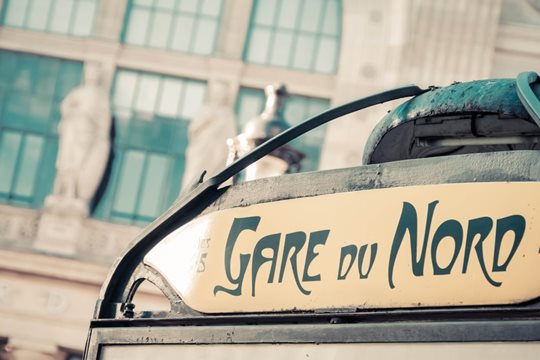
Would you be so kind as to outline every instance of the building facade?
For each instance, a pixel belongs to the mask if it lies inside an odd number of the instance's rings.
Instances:
[[[514,77],[523,70],[540,71],[540,3],[536,0],[380,0],[0,0],[0,347],[0,359],[76,359],[81,353],[97,293],[113,260],[144,227],[170,206],[189,181],[197,179],[201,168],[186,174],[187,148],[196,141],[205,145],[205,157],[226,152],[225,137],[208,136],[200,127],[214,128],[226,120],[233,134],[264,108],[264,87],[277,81],[286,83],[290,94],[284,117],[293,125],[332,106],[407,82],[425,86],[494,77]],[[387,104],[342,118],[297,140],[294,145],[306,154],[303,171],[360,165],[364,143],[375,123],[393,106]],[[150,307],[163,306],[160,294],[149,287],[140,302]]]

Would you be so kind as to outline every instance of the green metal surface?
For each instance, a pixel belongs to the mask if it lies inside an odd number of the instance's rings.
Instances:
[[[512,79],[497,79],[495,80],[483,80],[453,84],[447,87],[439,88],[434,88],[423,94],[415,97],[400,105],[381,120],[372,132],[365,146],[363,158],[363,163],[367,164],[379,162],[401,160],[414,157],[414,152],[410,150],[417,145],[414,142],[418,132],[417,127],[421,125],[430,126],[434,129],[440,123],[440,131],[431,130],[430,138],[442,138],[446,136],[448,131],[454,131],[453,135],[458,138],[484,138],[514,135],[531,134],[535,135],[538,129],[530,115],[519,99],[516,89],[516,81]],[[488,149],[473,148],[469,152],[508,150],[504,143],[498,148],[493,146]],[[458,123],[450,121],[446,124],[442,124],[443,120],[463,120],[470,121],[458,131]],[[484,133],[478,134],[477,126],[483,121]],[[465,150],[454,147],[449,150],[454,153]],[[438,154],[427,152],[425,156],[433,156]],[[540,94],[540,88],[537,89],[538,95]]]
[[[306,71],[331,74],[336,72],[340,51],[342,6],[340,0],[258,0],[254,2],[249,31],[244,50],[244,60],[251,63],[270,65]]]

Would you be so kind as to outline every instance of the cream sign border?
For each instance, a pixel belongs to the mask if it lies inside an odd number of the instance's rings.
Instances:
[[[357,191],[286,200],[218,211],[198,218],[171,233],[146,255],[144,262],[160,272],[189,307],[204,313],[260,312],[327,309],[435,307],[446,306],[502,304],[523,302],[540,296],[540,280],[534,275],[540,273],[540,226],[538,217],[540,206],[540,183],[530,182],[508,183],[474,183],[429,185]]]

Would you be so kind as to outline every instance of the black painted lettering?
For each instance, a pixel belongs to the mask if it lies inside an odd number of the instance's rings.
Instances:
[[[321,279],[320,274],[314,275],[309,275],[309,267],[314,259],[320,254],[314,250],[317,245],[324,245],[328,237],[330,230],[322,230],[320,231],[312,232],[310,235],[308,244],[306,257],[303,274],[302,281],[306,282],[309,281],[320,281]]]
[[[352,244],[351,245],[345,246],[341,248],[339,265],[338,268],[338,273],[337,280],[344,280],[347,276],[356,258],[357,254],[357,247]],[[345,263],[345,260],[348,256],[350,259],[347,268],[343,274],[343,267]]]
[[[367,250],[368,245],[366,244],[361,246],[359,250],[358,257],[358,267],[359,275],[360,279],[367,279],[370,273],[374,263],[376,257],[378,246],[377,242],[373,244],[371,244],[370,259],[367,271],[364,273],[362,270],[365,257]]]
[[[306,234],[303,232],[294,232],[286,235],[285,240],[284,250],[282,258],[281,263],[279,278],[279,283],[281,283],[283,279],[284,274],[287,263],[287,259],[291,260],[290,261],[291,267],[296,284],[300,291],[305,295],[308,295],[312,292],[305,290],[302,286],[298,273],[298,254],[301,249],[304,245],[306,241]],[[289,255],[292,250],[292,253],[289,257]]]
[[[432,240],[431,249],[432,266],[433,266],[434,275],[445,275],[450,274],[459,254],[463,240],[463,230],[461,225],[458,221],[451,219],[442,223],[437,229]],[[451,237],[454,241],[454,251],[450,263],[444,268],[440,267],[437,261],[437,252],[439,244],[446,237]]]
[[[252,216],[254,217],[236,218],[234,219],[227,239],[224,255],[225,270],[227,279],[231,285],[235,285],[237,286],[231,289],[218,285],[214,287],[214,295],[221,291],[229,294],[235,296],[241,295],[243,279],[251,257],[251,254],[240,254],[240,270],[237,278],[233,277],[231,270],[231,259],[235,244],[241,232],[247,230],[256,231],[261,218],[258,216]]]
[[[500,272],[505,271],[516,252],[523,238],[525,230],[526,222],[524,217],[519,215],[513,215],[497,220],[495,244],[493,264],[492,272]],[[509,231],[514,232],[514,237],[511,250],[505,262],[499,265],[500,250],[504,236]]]
[[[493,226],[493,220],[489,217],[482,217],[469,220],[468,225],[465,247],[464,252],[464,260],[462,270],[463,275],[467,272],[469,261],[471,251],[474,238],[478,235],[480,237],[479,242],[483,242],[489,234]]]
[[[252,296],[255,297],[255,291],[257,275],[260,268],[263,264],[267,262],[271,262],[271,266],[270,271],[268,278],[267,283],[273,282],[277,259],[281,233],[266,236],[259,240],[256,245],[253,253],[252,268]],[[272,250],[272,257],[266,257],[262,254],[265,249]]]
[[[393,272],[398,253],[404,238],[407,231],[409,232],[411,248],[411,255],[412,271],[415,276],[422,276],[423,272],[428,239],[434,211],[438,201],[433,201],[428,206],[428,211],[424,236],[424,242],[420,251],[420,255],[418,258],[417,217],[417,212],[413,205],[407,202],[403,203],[402,211],[392,243],[389,261],[388,274],[388,279],[390,288],[395,288],[393,281]]]

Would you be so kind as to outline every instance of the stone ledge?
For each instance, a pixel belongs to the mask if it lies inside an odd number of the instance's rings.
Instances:
[[[89,263],[78,260],[25,251],[15,250],[0,249],[0,269],[19,273],[30,274],[38,274],[42,276],[82,283],[101,286],[108,273],[108,266]]]
[[[71,235],[75,243],[73,252],[68,255],[53,251],[40,250],[35,247],[39,226],[44,212],[39,210],[12,206],[0,204],[0,249],[29,252],[37,254],[45,254],[57,256],[66,259],[77,260],[106,265],[110,265],[113,261],[142,230],[141,228],[134,226],[110,223],[90,218],[82,218],[80,226],[75,233]]]

